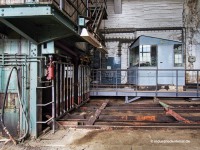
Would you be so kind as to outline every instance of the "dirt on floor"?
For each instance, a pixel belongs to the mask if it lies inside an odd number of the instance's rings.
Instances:
[[[6,145],[0,144],[2,150],[62,150],[147,150],[145,149],[152,150],[173,150],[171,149],[178,150],[200,150],[200,130],[182,130],[178,129],[154,130],[156,129],[148,130],[141,129],[135,130],[114,130],[106,129],[102,130],[86,129],[77,129],[69,128],[65,130],[59,130],[54,134],[50,132],[36,140],[29,140],[22,144],[18,144],[17,146],[13,145],[11,142]]]
[[[64,130],[59,130],[54,133],[49,132],[36,140],[32,139],[27,140],[22,144],[14,145],[10,142],[5,145],[3,142],[0,142],[0,149],[3,150],[200,150],[200,130],[166,128],[167,129],[158,129],[154,128],[144,129],[133,129],[115,130],[111,130],[109,127],[101,129],[81,129],[67,128]],[[162,102],[166,102],[168,104],[174,104],[181,103],[190,104],[190,102],[183,100],[177,100],[171,99],[165,98],[167,99],[162,99]],[[136,101],[133,103],[146,104],[152,104],[156,102],[152,99],[143,100]],[[124,100],[110,99],[116,104],[120,104],[124,103]],[[193,101],[193,103],[200,104],[200,101]],[[0,136],[0,141],[5,141],[1,138]],[[120,113],[116,115],[124,115]],[[130,115],[133,115],[132,112],[130,112]],[[145,113],[140,114],[145,116]],[[95,103],[92,100],[91,103]],[[123,114],[128,115],[129,113]],[[102,101],[106,99],[102,99]],[[190,116],[190,114],[187,115]]]

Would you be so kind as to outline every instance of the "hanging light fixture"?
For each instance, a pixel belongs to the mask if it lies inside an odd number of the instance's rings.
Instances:
[[[83,28],[81,33],[81,37],[84,39],[89,43],[95,47],[98,48],[102,45],[101,44],[89,31],[88,32],[86,28]]]

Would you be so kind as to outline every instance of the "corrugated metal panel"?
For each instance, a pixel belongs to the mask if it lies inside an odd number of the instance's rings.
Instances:
[[[29,54],[29,42],[25,39],[2,39],[4,40],[0,40],[0,54],[6,53],[9,54],[18,54],[16,53],[21,54],[19,53],[24,54]]]

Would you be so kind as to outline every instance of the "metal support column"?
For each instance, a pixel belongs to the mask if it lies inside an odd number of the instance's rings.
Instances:
[[[30,105],[29,103],[30,107],[30,132],[31,136],[36,138],[38,136],[37,131],[37,104],[36,106],[37,102],[37,93],[36,89],[38,85],[38,65],[37,63],[39,62],[31,62],[30,65]],[[39,46],[36,45],[31,43],[30,46],[30,53],[31,57],[36,57],[38,56]]]

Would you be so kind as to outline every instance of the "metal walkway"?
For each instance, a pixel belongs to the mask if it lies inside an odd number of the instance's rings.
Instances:
[[[199,78],[199,70],[195,70],[173,69],[119,69],[111,70],[101,69],[91,70],[92,74],[92,79],[90,87],[90,96],[123,96],[128,97],[126,96],[135,97],[200,97]]]

